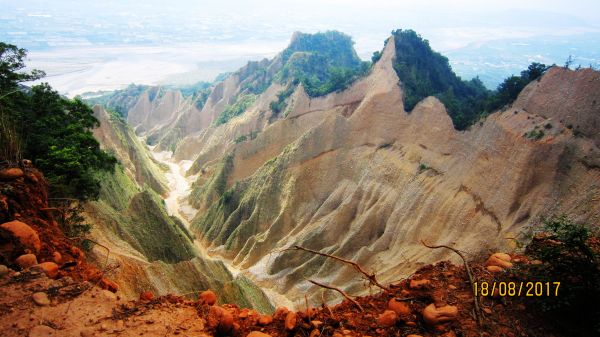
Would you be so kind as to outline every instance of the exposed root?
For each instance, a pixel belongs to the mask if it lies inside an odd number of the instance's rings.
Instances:
[[[364,275],[369,282],[373,285],[377,286],[385,291],[389,292],[390,290],[389,288],[384,286],[377,281],[375,273],[369,273],[357,263],[353,261],[349,260],[333,255],[306,248],[294,244],[293,248],[285,249],[289,250],[293,249],[300,250],[312,253],[318,255],[331,258],[338,261],[351,265],[355,270]]]
[[[423,240],[420,242],[426,247],[432,249],[436,249],[443,248],[448,249],[459,255],[463,262],[468,276],[472,291],[474,300],[474,307],[475,315],[478,326],[482,326],[482,317],[480,307],[479,299],[476,295],[474,289],[474,278],[471,270],[469,265],[464,256],[460,251],[452,247],[445,245],[429,245]]]
[[[336,291],[346,298],[347,300],[351,301],[354,305],[358,307],[361,312],[364,312],[364,310],[360,304],[355,300],[350,297],[347,293],[342,290],[338,288],[320,283],[309,279],[308,281],[311,283],[324,288]]]

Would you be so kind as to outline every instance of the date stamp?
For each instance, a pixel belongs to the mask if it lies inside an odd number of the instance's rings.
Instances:
[[[510,297],[557,297],[559,293],[560,282],[485,282],[474,282],[473,287],[475,296],[480,296],[489,297],[493,296]]]

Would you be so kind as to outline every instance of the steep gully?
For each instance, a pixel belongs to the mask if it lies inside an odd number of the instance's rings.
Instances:
[[[189,229],[190,223],[197,212],[188,202],[188,198],[191,192],[191,184],[196,180],[197,176],[184,176],[194,162],[187,160],[176,162],[171,151],[160,151],[154,146],[146,145],[155,160],[169,167],[169,171],[165,173],[165,178],[167,179],[169,191],[168,196],[164,199],[167,211],[171,215],[176,217],[182,221],[185,227]],[[204,259],[221,261],[234,276],[241,274],[250,279],[265,292],[271,302],[275,307],[282,306],[290,308],[295,308],[298,306],[290,300],[284,295],[276,291],[264,282],[259,282],[256,276],[261,273],[261,269],[253,268],[251,272],[247,270],[242,270],[233,265],[230,261],[219,257],[214,257],[199,240],[194,240],[194,245],[198,249],[200,257]],[[142,143],[146,144],[145,140],[141,138]]]

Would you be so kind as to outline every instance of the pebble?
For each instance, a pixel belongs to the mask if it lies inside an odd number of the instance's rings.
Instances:
[[[285,326],[286,330],[290,331],[295,329],[296,324],[297,320],[297,315],[293,312],[288,312],[285,318]]]
[[[25,269],[26,269],[35,265],[38,263],[37,260],[36,256],[33,254],[26,254],[19,256],[15,261],[15,262],[20,268]]]
[[[46,306],[50,304],[50,301],[46,293],[42,292],[37,292],[32,295],[32,297],[34,302],[38,305],[42,306]]]
[[[0,277],[2,277],[8,274],[9,270],[7,266],[3,265],[0,265]]]
[[[39,325],[33,328],[32,328],[30,332],[29,333],[29,337],[41,337],[54,336],[58,336],[58,335],[57,331],[48,326],[44,325]]]
[[[252,331],[245,337],[271,337],[271,335],[263,333],[263,332],[256,331]]]

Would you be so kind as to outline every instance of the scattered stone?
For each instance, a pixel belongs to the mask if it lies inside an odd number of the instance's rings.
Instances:
[[[56,250],[53,254],[53,261],[58,264],[62,263],[62,255],[57,251]]]
[[[510,255],[503,253],[495,253],[490,256],[486,262],[485,266],[497,266],[504,269],[510,268],[514,265],[510,262],[512,260],[511,259]]]
[[[273,315],[274,318],[279,319],[284,319],[287,314],[289,311],[290,310],[285,307],[278,307]]]
[[[46,293],[42,292],[37,292],[32,295],[33,300],[37,305],[41,306],[45,306],[50,305],[50,301]]]
[[[499,273],[504,271],[505,270],[501,267],[493,265],[491,265],[486,267],[487,271],[491,272],[492,273]]]
[[[391,310],[387,310],[377,318],[377,322],[380,326],[385,327],[391,327],[395,325],[398,319],[397,313]]]
[[[23,176],[24,174],[23,170],[19,168],[8,168],[6,169],[0,170],[0,180],[12,180],[17,179]]]
[[[25,254],[20,256],[15,260],[15,264],[20,267],[20,268],[25,269],[29,268],[35,265],[37,265],[37,259],[35,255],[33,254]]]
[[[414,280],[414,279],[410,281],[410,283],[409,287],[412,289],[423,289],[427,288],[431,285],[431,281],[427,279],[419,280]]]
[[[44,325],[39,325],[33,328],[32,328],[30,332],[29,333],[29,337],[43,337],[54,336],[58,336],[58,331],[55,330],[48,326]]]
[[[9,271],[8,267],[4,265],[0,265],[0,277],[2,277],[6,276],[9,272]]]
[[[294,330],[297,322],[297,315],[293,312],[288,312],[285,318],[285,326],[286,330],[290,331]]]
[[[252,331],[245,337],[271,337],[271,335],[262,332],[256,331]]]
[[[324,323],[322,321],[314,320],[310,322],[313,327],[317,329],[321,327],[320,326]]]
[[[405,336],[407,337],[423,337],[421,335],[411,334],[409,335]]]
[[[492,310],[488,308],[483,308],[483,311],[487,314],[492,314]]]
[[[312,330],[309,336],[310,337],[317,337],[321,335],[320,331],[317,329],[313,329],[315,330]]]
[[[117,284],[114,282],[104,278],[102,278],[100,282],[100,285],[102,289],[105,289],[115,293],[117,292],[119,288],[118,284]]]
[[[145,291],[141,293],[140,294],[140,300],[145,301],[150,301],[154,299],[154,294],[150,291]]]
[[[204,291],[199,294],[199,298],[203,303],[208,305],[211,306],[217,303],[217,298],[216,294],[213,291],[209,290],[205,290],[207,291]]]
[[[424,321],[428,324],[432,326],[438,325],[438,324],[454,320],[458,314],[458,308],[455,306],[448,305],[438,308],[432,303],[425,308],[422,313]]]
[[[26,224],[20,221],[14,221],[4,223],[0,225],[0,229],[10,235],[14,241],[24,249],[28,249],[32,252],[37,254],[41,248],[41,242],[37,233],[33,228]],[[16,252],[17,255],[20,252]],[[21,253],[25,251],[23,250]]]
[[[59,268],[57,264],[53,262],[44,262],[37,265],[40,267],[47,276],[52,279],[56,278],[58,276]]]
[[[394,311],[398,316],[402,316],[409,315],[411,312],[410,308],[406,303],[401,301],[396,301],[393,297],[388,303],[388,309]]]
[[[405,325],[411,327],[415,327],[417,326],[416,322],[412,321],[409,321],[405,323]]]
[[[259,319],[258,320],[258,324],[261,325],[265,326],[270,324],[273,322],[273,318],[269,315],[261,315]]]
[[[221,307],[215,305],[210,308],[208,316],[207,321],[208,326],[212,328],[216,328],[217,332],[222,334],[226,334],[233,330],[234,327],[233,322],[233,316],[228,311]]]
[[[454,285],[450,285],[449,284],[448,289],[452,290],[456,290],[458,288]]]

